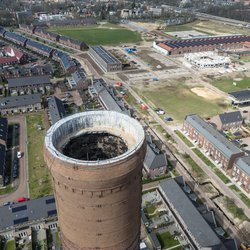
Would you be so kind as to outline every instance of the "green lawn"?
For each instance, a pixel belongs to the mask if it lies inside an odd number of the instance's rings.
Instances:
[[[55,29],[53,28],[49,30],[57,33],[61,35],[69,36],[70,37],[78,40],[83,41],[90,45],[115,45],[127,43],[136,43],[141,41],[141,36],[139,33],[123,28],[119,26],[114,26],[114,25],[111,27],[107,26],[101,27],[102,26],[86,27],[68,27]]]
[[[157,235],[157,236],[160,242],[163,249],[172,247],[180,244],[180,242],[179,241],[174,239],[175,236],[172,236],[169,232],[165,232],[163,233]]]
[[[7,250],[15,250],[16,248],[15,244],[15,240],[9,240],[8,242],[7,240],[6,249]]]
[[[142,184],[145,184],[157,181],[163,180],[171,177],[170,173],[165,173],[167,174],[163,174],[162,176],[157,177],[153,179],[150,178],[142,180]]]
[[[151,205],[145,208],[145,212],[149,215],[154,213],[156,209],[157,208],[153,205]]]
[[[43,147],[45,132],[45,130],[41,130],[37,130],[37,126],[39,123],[42,127],[44,129],[44,125],[42,117],[42,113],[34,113],[26,116],[27,125],[28,143],[28,154],[29,176],[29,180],[30,198],[36,198],[41,197],[45,195],[52,194],[52,189],[51,180],[50,176],[49,171],[44,161],[43,156]]]
[[[160,107],[165,110],[166,110],[167,114],[171,115],[174,119],[182,122],[186,115],[195,113],[199,115],[204,118],[211,117],[220,113],[222,113],[227,109],[227,105],[220,99],[212,101],[207,100],[197,95],[191,91],[189,87],[183,84],[179,83],[173,83],[170,85],[161,86],[160,84],[158,88],[152,88],[145,86],[141,89],[137,89],[137,91],[140,95],[142,93],[147,99],[153,103],[155,107]]]
[[[199,149],[195,148],[193,149],[192,149],[197,156],[208,166],[212,168],[215,168],[215,165],[202,153]]]
[[[220,170],[216,168],[215,170],[214,168],[214,173],[226,184],[230,183],[231,182],[230,179],[225,176]]]
[[[227,93],[229,92],[238,91],[250,87],[250,77],[245,77],[245,76],[243,77],[238,77],[239,80],[240,78],[243,80],[238,81],[234,79],[230,78],[223,77],[215,80],[210,83],[219,89]],[[236,84],[233,84],[234,83]]]
[[[175,132],[184,142],[188,147],[190,147],[194,146],[186,136],[182,134],[179,130],[175,130]]]
[[[240,61],[246,62],[250,62],[250,56],[242,56],[240,59]]]

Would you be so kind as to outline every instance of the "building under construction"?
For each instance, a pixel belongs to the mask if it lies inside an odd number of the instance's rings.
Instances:
[[[73,115],[60,120],[51,127],[47,133],[45,140],[45,159],[52,174],[62,240],[64,250],[85,249],[131,250],[139,248],[141,219],[140,217],[142,184],[141,186],[142,168],[146,148],[144,131],[140,124],[135,120],[126,115],[112,111],[91,111]]]

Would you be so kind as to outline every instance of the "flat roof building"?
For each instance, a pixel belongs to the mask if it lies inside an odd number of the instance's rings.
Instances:
[[[90,52],[88,52],[90,56],[94,61],[102,70],[102,71],[107,72],[121,71],[122,69],[122,63],[114,56],[108,51],[101,46],[90,46],[89,51]]]

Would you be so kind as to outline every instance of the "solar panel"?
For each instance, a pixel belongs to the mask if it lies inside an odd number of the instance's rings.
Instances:
[[[46,204],[56,203],[55,202],[55,198],[51,198],[46,200]]]
[[[25,205],[21,206],[12,208],[12,213],[13,213],[25,210],[27,209],[27,206]]]
[[[20,224],[28,221],[28,217],[23,217],[25,218],[21,218],[14,220],[13,221],[14,225]]]
[[[47,212],[48,216],[52,216],[57,214],[57,210],[51,210]]]

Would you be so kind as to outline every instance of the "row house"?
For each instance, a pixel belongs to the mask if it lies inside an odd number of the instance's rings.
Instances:
[[[4,37],[4,35],[6,32],[6,30],[2,27],[0,25],[0,37]]]
[[[248,156],[244,157],[242,157],[236,160],[231,171],[230,170],[230,175],[246,192],[250,193],[250,157]]]
[[[73,60],[65,53],[57,50],[55,50],[53,54],[53,59],[54,59],[59,62],[63,69],[67,74],[71,74],[76,71],[77,67]]]
[[[53,54],[54,49],[41,43],[31,40],[28,40],[26,44],[26,48],[27,48],[33,51],[37,52],[37,53],[47,57],[52,57],[52,52]]]
[[[5,182],[4,180],[5,178],[5,169],[6,163],[5,165],[7,141],[8,129],[8,122],[7,118],[0,118],[0,187],[4,186]]]
[[[187,115],[184,120],[183,129],[184,133],[200,147],[204,150],[206,154],[212,158],[216,163],[221,165],[223,169],[228,170],[232,168],[235,161],[238,157],[244,156],[244,152],[242,151],[231,142],[222,134],[218,131],[210,124],[205,121],[197,115],[193,114],[194,115]]]
[[[60,36],[59,41],[59,43],[63,44],[72,48],[74,48],[80,50],[86,49],[88,48],[87,44],[81,41],[76,40],[65,36]]]
[[[36,28],[36,26],[21,24],[19,24],[19,29],[30,34],[33,34]]]
[[[7,30],[4,34],[4,38],[7,40],[19,45],[24,46],[25,46],[28,39],[25,37],[21,35],[17,34],[13,32],[9,32]]]
[[[47,31],[44,29],[37,28],[37,29],[33,32],[37,35],[43,38],[51,40],[55,42],[58,42],[60,37],[61,36],[57,34],[52,32]]]
[[[33,111],[37,111],[42,109],[42,102],[41,95],[39,94],[28,94],[30,95],[15,96],[11,96],[3,98],[0,99],[0,115],[11,115],[20,113],[24,113]]]

